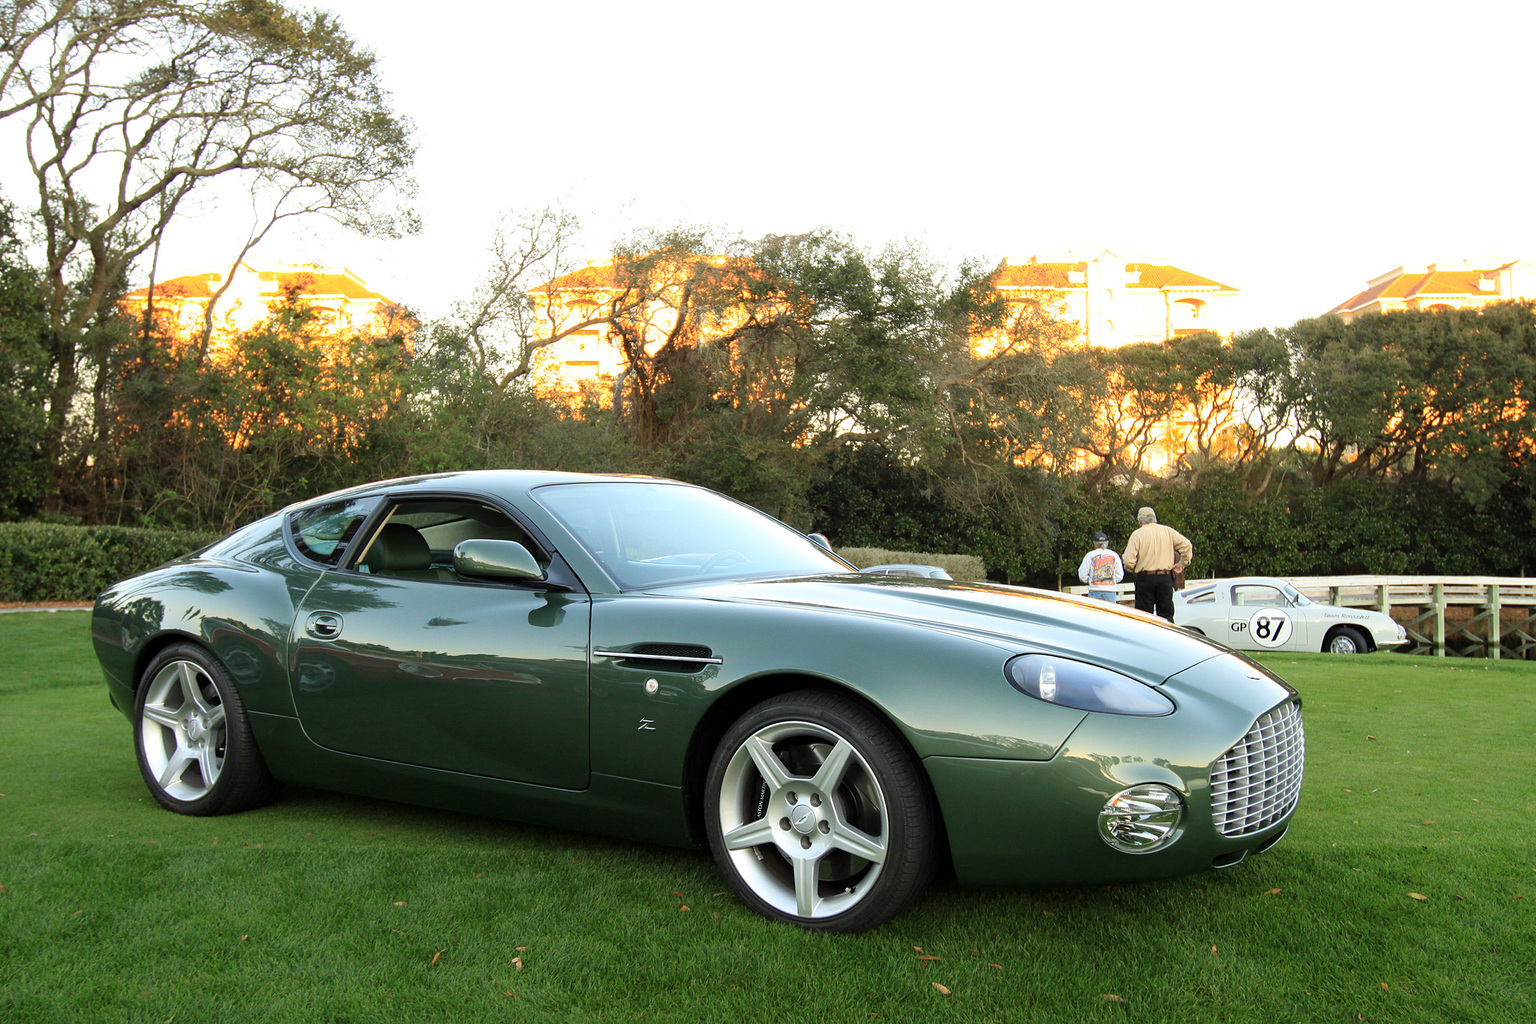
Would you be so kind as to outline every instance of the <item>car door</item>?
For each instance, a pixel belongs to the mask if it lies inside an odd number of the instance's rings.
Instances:
[[[583,788],[588,780],[588,644],[591,600],[565,569],[568,584],[491,581],[464,577],[452,570],[451,555],[456,540],[486,537],[530,544],[545,565],[556,564],[507,514],[473,498],[397,501],[377,517],[345,566],[325,573],[305,597],[295,620],[291,675],[298,714],[306,734],[318,745],[352,754],[458,772],[565,788]],[[400,546],[398,538],[418,533],[422,541]],[[387,542],[396,544],[389,560],[383,554]]]
[[[1228,592],[1230,597],[1229,622],[1229,645],[1250,650],[1309,650],[1310,629],[1305,616],[1300,613],[1280,588],[1268,583],[1246,582],[1231,585]]]

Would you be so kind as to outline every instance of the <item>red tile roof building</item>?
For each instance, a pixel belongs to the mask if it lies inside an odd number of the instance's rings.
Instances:
[[[997,286],[1009,299],[1026,300],[1033,293],[1056,292],[1063,298],[1062,318],[1079,323],[1085,343],[1105,348],[1165,339],[1207,331],[1225,335],[1231,331],[1228,315],[1231,300],[1240,293],[1238,289],[1158,260],[1121,257],[1104,249],[1085,254],[1005,259],[998,267]]]
[[[1350,321],[1366,313],[1400,310],[1428,310],[1474,308],[1512,299],[1536,299],[1536,268],[1522,260],[1507,261],[1485,258],[1457,263],[1398,267],[1369,281],[1366,289],[1328,311]]]
[[[153,299],[156,315],[179,331],[201,333],[208,303],[213,300],[215,337],[252,328],[272,315],[292,294],[321,315],[324,329],[337,332],[387,330],[400,323],[405,311],[399,305],[369,287],[350,270],[317,265],[277,264],[256,267],[242,262],[235,267],[188,274],[155,283]],[[122,304],[135,315],[142,314],[151,297],[149,287],[129,291]],[[228,278],[228,287],[214,298]]]

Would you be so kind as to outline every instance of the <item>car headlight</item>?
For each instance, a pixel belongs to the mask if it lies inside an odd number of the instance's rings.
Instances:
[[[1159,716],[1174,712],[1175,706],[1169,698],[1148,686],[1120,673],[1084,662],[1052,656],[1030,654],[1015,657],[1005,665],[1005,675],[1014,688],[1039,700],[1079,710],[1138,716]]]
[[[1108,845],[1122,852],[1136,854],[1149,853],[1169,846],[1180,837],[1184,806],[1181,796],[1168,786],[1153,783],[1136,786],[1122,791],[1111,797],[1099,814],[1098,825],[1100,835]]]

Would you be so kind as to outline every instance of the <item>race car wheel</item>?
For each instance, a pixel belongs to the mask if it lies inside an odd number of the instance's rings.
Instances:
[[[1330,636],[1325,649],[1326,653],[1343,654],[1361,654],[1369,652],[1369,644],[1364,634],[1356,627],[1344,626]]]

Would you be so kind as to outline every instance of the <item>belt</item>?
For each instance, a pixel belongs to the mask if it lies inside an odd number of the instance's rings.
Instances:
[[[1167,576],[1172,575],[1172,569],[1168,570],[1142,570],[1138,572],[1139,575],[1158,576]]]

